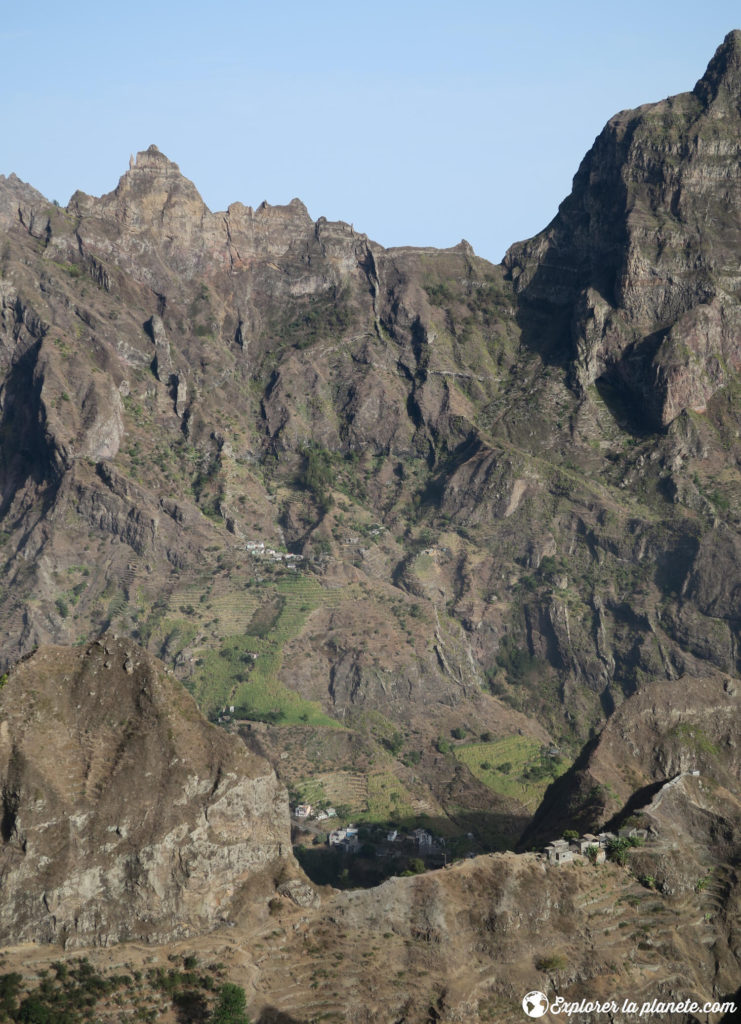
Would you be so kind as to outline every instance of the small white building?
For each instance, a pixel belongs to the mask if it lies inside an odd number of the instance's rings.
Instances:
[[[614,841],[617,837],[614,833],[608,832],[602,832],[597,837],[601,848],[606,848],[610,842]]]
[[[425,830],[417,827],[412,833],[415,843],[420,849],[428,849],[432,847],[433,843],[433,839],[432,834]]]
[[[574,856],[574,852],[571,848],[568,840],[558,839],[549,844],[545,847],[544,852],[549,862],[558,865],[573,861]]]
[[[307,819],[311,817],[312,813],[312,805],[308,804],[300,804],[295,807],[294,816],[301,819]]]
[[[580,854],[585,855],[590,847],[599,848],[600,842],[597,836],[590,834],[584,834],[581,838],[575,841],[575,844]]]
[[[357,852],[359,845],[359,838],[357,829],[351,827],[333,830],[328,836],[328,842],[331,847],[337,847],[348,852]]]

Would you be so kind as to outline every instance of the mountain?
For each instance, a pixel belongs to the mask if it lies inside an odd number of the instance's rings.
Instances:
[[[0,693],[0,783],[3,809],[0,866],[3,887],[0,939],[6,945],[32,941],[56,943],[68,948],[138,940],[161,943],[210,930],[241,912],[247,903],[255,913],[280,884],[302,875],[291,855],[287,796],[268,764],[247,751],[239,741],[208,724],[183,688],[145,653],[119,638],[108,634],[84,648],[42,647],[13,670]]]
[[[561,747],[569,759],[622,701],[649,681],[739,671],[739,362],[736,245],[738,238],[739,34],[730,33],[692,93],[617,115],[597,138],[555,220],[535,239],[512,247],[500,268],[477,258],[465,241],[451,250],[383,249],[345,223],[313,222],[300,202],[210,213],[195,188],[155,146],[137,155],[113,192],[96,199],[77,192],[62,210],[13,177],[0,179],[2,246],[0,538],[5,559],[0,647],[6,665],[43,642],[74,642],[112,626],[166,660],[210,714],[231,703],[249,717],[352,729],[422,758],[416,790],[395,764],[405,803],[449,816],[455,804],[489,809],[500,822],[498,843],[510,844],[534,809],[532,793],[519,801],[507,782],[455,760],[433,773],[436,740],[452,731]]]
[[[17,845],[77,798],[42,788],[44,806],[19,803],[51,769],[31,748],[51,706],[73,725],[69,776],[84,778],[88,743],[99,752],[104,790],[83,794],[91,824],[80,825],[86,863],[104,871],[95,828],[118,825],[119,770],[101,703],[80,703],[94,636],[120,636],[112,663],[145,663],[144,677],[116,668],[123,707],[139,707],[141,678],[163,680],[161,725],[130,712],[126,743],[169,749],[161,726],[169,717],[181,764],[162,800],[184,784],[193,705],[149,658],[159,656],[211,719],[238,735],[219,744],[200,722],[193,763],[197,779],[216,780],[221,757],[274,793],[256,855],[265,869],[262,904],[279,879],[285,816],[266,758],[296,800],[333,803],[368,829],[425,824],[445,839],[452,854],[536,847],[569,827],[593,829],[643,820],[659,845],[631,855],[632,874],[609,865],[601,878],[556,875],[531,854],[499,854],[466,874],[394,879],[366,893],[335,894],[319,909],[288,907],[295,963],[305,930],[327,928],[328,914],[352,921],[333,953],[378,953],[369,934],[391,914],[390,933],[447,950],[457,917],[472,936],[447,975],[444,956],[412,957],[415,972],[430,971],[405,1010],[400,991],[378,993],[378,1012],[399,1020],[505,1017],[513,997],[506,978],[490,974],[489,932],[501,942],[524,921],[507,895],[545,887],[511,955],[522,980],[532,976],[533,937],[540,932],[582,966],[543,970],[563,991],[614,985],[616,965],[592,957],[596,925],[582,909],[602,884],[606,903],[627,913],[620,945],[643,992],[667,994],[687,977],[699,995],[725,996],[737,987],[738,733],[741,609],[741,373],[739,249],[741,242],[741,31],[729,33],[692,92],[616,115],[594,142],[555,218],[537,237],[511,247],[500,267],[479,259],[465,241],[449,250],[383,248],[347,224],[311,219],[301,202],[212,213],[179,168],[153,146],[133,158],[114,191],[98,198],[76,193],[63,210],[16,177],[0,178],[0,659],[12,672],[1,707],[14,737],[6,751],[3,853],[33,902],[13,901],[4,934],[36,934],[43,864],[26,876]],[[163,898],[150,928],[119,887],[107,924],[46,923],[43,935],[171,937],[216,925],[182,879]],[[245,969],[283,1014],[310,1013],[305,986],[284,999],[263,960]],[[687,944],[646,938],[654,915],[674,914]],[[426,903],[439,907],[416,937],[405,930]],[[470,905],[491,884],[492,912],[478,918]],[[467,1003],[467,963],[486,976]],[[379,860],[364,868],[366,884],[394,871]],[[127,857],[166,840],[138,833]],[[202,793],[182,814],[193,823],[208,805]],[[638,888],[651,891],[651,908],[632,915]],[[44,673],[56,662],[68,665],[65,687]],[[27,750],[28,775],[16,776],[15,749]],[[310,851],[298,849],[304,865],[320,874]],[[218,861],[231,840],[212,837]]]

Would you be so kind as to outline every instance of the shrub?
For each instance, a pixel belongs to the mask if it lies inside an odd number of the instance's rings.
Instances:
[[[630,837],[611,840],[607,848],[607,858],[624,867],[627,862],[629,849],[644,845],[643,840],[638,837]]]
[[[245,1012],[246,1004],[246,998],[244,989],[234,984],[228,983],[221,986],[218,999],[210,1019],[212,1024],[251,1024]]]
[[[551,954],[553,955],[538,958],[535,962],[536,969],[540,971],[551,971],[566,969],[567,963],[566,958],[560,954]]]

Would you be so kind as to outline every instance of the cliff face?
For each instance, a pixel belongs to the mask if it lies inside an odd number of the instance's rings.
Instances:
[[[652,426],[666,426],[684,410],[704,412],[711,397],[740,369],[737,254],[741,237],[740,107],[741,31],[730,32],[693,92],[618,114],[607,125],[578,169],[572,192],[549,227],[532,241],[513,246],[504,262],[527,311],[531,306],[536,317],[553,312],[570,335],[573,376],[583,390],[598,380],[624,390]]]
[[[266,950],[280,944],[300,980],[286,985],[286,960],[262,952],[249,977],[257,1005],[314,1013],[313,992],[325,980],[328,1007],[360,1022],[379,1015],[407,1020],[521,1019],[520,998],[537,972],[576,998],[638,978],[647,996],[670,990],[679,964],[700,1001],[737,987],[739,808],[738,677],[741,675],[741,33],[730,33],[693,92],[613,117],[576,173],[572,194],[537,238],[513,246],[501,268],[479,259],[465,242],[449,250],[383,249],[345,223],[313,222],[300,202],[211,213],[194,187],[155,146],[139,154],[112,193],[96,198],[77,193],[65,210],[14,177],[0,178],[0,665],[14,664],[0,697],[0,941],[59,941],[73,947],[128,939],[169,940],[260,915],[277,884],[298,873],[289,851],[285,791],[264,760],[209,726],[170,673],[187,683],[202,708],[216,714],[234,704],[248,743],[269,753],[283,781],[383,821],[436,817],[455,848],[456,840],[480,850],[514,846],[544,798],[524,843],[640,813],[660,840],[634,858],[635,878],[613,865],[570,873],[510,853],[419,879],[396,879],[372,892],[337,895],[328,913],[310,911],[314,894],[279,885],[276,914],[287,914],[284,935],[263,921]],[[42,646],[104,633],[102,641],[82,647]],[[343,1003],[339,976],[362,980]]]
[[[312,221],[301,202],[209,212],[194,185],[154,146],[139,154],[111,193],[97,198],[77,193],[62,210],[13,177],[0,179],[0,553],[0,658],[5,666],[43,642],[71,642],[113,626],[168,662],[209,713],[232,704],[246,716],[312,730],[340,724],[389,759],[405,803],[455,815],[461,784],[468,807],[488,808],[496,822],[526,821],[534,808],[519,800],[530,786],[481,769],[500,748],[488,746],[478,761],[439,756],[453,729],[489,744],[520,735],[540,746],[556,742],[570,759],[628,697],[656,681],[740,674],[741,407],[739,403],[739,33],[730,34],[693,92],[613,117],[584,161],[557,216],[539,237],[512,247],[502,268],[489,265],[464,242],[449,250],[383,249],[348,224]],[[308,768],[282,763],[287,783],[302,782]],[[266,750],[283,742],[278,728]]]
[[[207,931],[228,920],[249,900],[256,915],[281,877],[299,874],[291,854],[287,796],[267,763],[247,752],[240,742],[206,723],[188,693],[138,647],[108,635],[84,648],[44,647],[13,670],[0,695],[0,788],[2,799],[0,942],[12,944],[24,941],[57,942],[67,947],[108,944],[128,939],[161,942]]]

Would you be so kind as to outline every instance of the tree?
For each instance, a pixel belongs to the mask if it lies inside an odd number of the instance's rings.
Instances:
[[[322,511],[326,511],[332,505],[331,489],[334,482],[334,476],[328,451],[315,447],[311,447],[304,451],[306,461],[301,480],[304,487],[311,492]]]
[[[218,999],[210,1019],[210,1024],[251,1024],[245,1011],[246,999],[244,989],[235,984],[227,983],[220,987]]]

